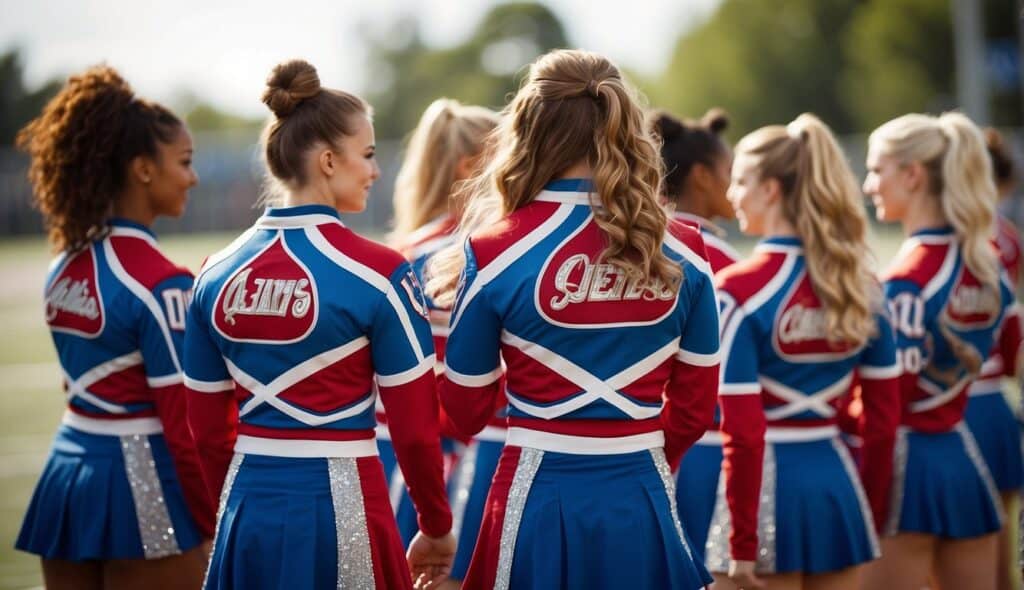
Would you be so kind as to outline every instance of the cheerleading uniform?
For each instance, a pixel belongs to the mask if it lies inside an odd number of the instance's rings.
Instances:
[[[1024,367],[1024,314],[1019,303],[1013,305],[1002,322],[996,342],[977,379],[970,384],[964,419],[976,441],[999,491],[1010,492],[1019,490],[1024,483],[1024,459],[1022,455],[1020,426],[1004,395],[1003,378],[1020,376]],[[1018,285],[1021,266],[1021,246],[1019,233],[1010,221],[1000,215],[996,242],[1002,263],[1012,286]]]
[[[452,422],[465,433],[482,431],[492,418],[496,401],[503,393],[509,403],[508,438],[492,483],[476,548],[465,581],[466,588],[701,588],[711,577],[695,558],[676,512],[672,467],[712,421],[718,370],[718,327],[715,295],[703,243],[698,232],[674,221],[665,235],[663,252],[679,264],[684,275],[679,290],[628,276],[615,266],[598,261],[606,240],[594,219],[590,181],[583,179],[554,180],[535,199],[465,242],[466,266],[453,309],[441,398]]]
[[[894,482],[886,533],[919,532],[945,538],[970,538],[994,532],[1001,528],[1001,509],[995,484],[974,438],[963,421],[969,383],[975,379],[954,352],[958,348],[962,356],[975,356],[979,365],[994,345],[994,338],[1013,296],[1004,273],[998,294],[982,288],[965,265],[957,238],[950,228],[917,231],[904,244],[885,276],[886,294],[893,317],[901,361],[902,418],[894,453]]]
[[[214,588],[412,587],[375,442],[374,402],[378,394],[387,408],[393,446],[419,511],[419,528],[431,537],[444,536],[452,527],[443,483],[433,351],[426,309],[416,277],[400,254],[352,233],[329,206],[311,205],[269,209],[253,226],[226,249],[208,259],[196,282],[195,295],[188,317],[184,369],[190,393],[189,420],[196,437],[210,494],[220,497],[218,526],[205,587]]]
[[[191,296],[192,274],[165,258],[149,228],[126,220],[112,220],[108,235],[75,253],[62,253],[52,264],[45,283],[45,312],[63,375],[68,405],[15,546],[48,559],[72,560],[153,559],[182,553],[213,534],[214,510],[206,492],[195,447],[186,420],[186,399],[179,360],[185,325],[186,304]]]
[[[699,560],[703,561],[705,547],[716,500],[722,460],[721,435],[719,431],[720,415],[716,407],[715,419],[711,428],[683,457],[676,476],[677,481],[676,490],[678,511],[683,525],[693,543],[692,548]],[[723,269],[740,260],[740,254],[724,240],[725,232],[707,220],[689,213],[675,212],[672,216],[677,220],[699,229],[705,244],[712,272],[716,275]]]

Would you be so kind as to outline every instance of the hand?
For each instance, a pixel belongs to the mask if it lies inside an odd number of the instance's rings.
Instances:
[[[758,590],[764,588],[764,583],[754,574],[756,561],[750,561],[732,560],[729,567],[728,576],[737,586],[743,590]]]
[[[456,539],[450,532],[444,536],[436,538],[426,536],[422,531],[417,533],[411,542],[407,554],[407,558],[415,589],[435,588],[449,576],[457,547]]]

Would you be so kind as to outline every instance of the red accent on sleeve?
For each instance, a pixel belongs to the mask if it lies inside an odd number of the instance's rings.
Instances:
[[[998,346],[1003,359],[1004,369],[1004,376],[1011,378],[1019,376],[1024,369],[1021,365],[1024,360],[1024,315],[1019,305],[1013,305],[1007,312],[998,337]]]
[[[722,473],[725,478],[726,497],[731,517],[732,530],[729,538],[731,555],[734,560],[752,561],[756,559],[758,545],[757,526],[759,501],[762,481],[763,459],[765,444],[766,421],[760,395],[729,395],[720,397],[720,406],[722,411],[723,453]]]
[[[456,430],[466,436],[471,436],[477,434],[487,426],[497,408],[501,407],[496,398],[502,390],[503,377],[485,386],[471,387],[459,385],[442,376],[439,380],[440,399],[449,419]]]
[[[219,503],[219,499],[228,467],[233,456],[238,422],[238,409],[232,392],[218,393],[205,393],[188,390],[188,424],[192,431],[210,498],[215,506]]]
[[[210,499],[200,465],[198,453],[187,420],[187,391],[182,384],[151,389],[155,405],[163,427],[164,437],[174,463],[177,475],[190,511],[203,537],[213,538],[216,515],[215,503]]]
[[[881,531],[887,518],[893,466],[893,451],[896,430],[900,424],[901,401],[899,378],[876,380],[860,377],[862,411],[858,421],[858,430],[863,442],[861,453],[861,477],[874,517],[877,531]]]
[[[388,418],[388,426],[397,460],[408,487],[410,495],[417,510],[420,529],[427,535],[433,537],[443,536],[451,530],[452,518],[447,496],[443,474],[443,462],[440,444],[439,411],[434,371],[428,371],[415,380],[394,387],[379,387],[379,393]]]
[[[719,365],[707,366],[696,366],[676,360],[672,364],[672,372],[665,390],[665,402],[661,414],[661,421],[665,436],[665,454],[671,468],[676,469],[683,455],[714,423],[719,377]]]

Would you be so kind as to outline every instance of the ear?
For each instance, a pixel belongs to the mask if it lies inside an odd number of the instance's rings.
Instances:
[[[129,169],[131,177],[142,185],[147,185],[151,182],[153,174],[155,170],[155,164],[152,159],[146,156],[141,155],[133,158],[129,164]]]
[[[473,174],[477,157],[478,156],[472,155],[467,156],[462,156],[456,164],[455,171],[455,181],[469,179],[469,177]]]
[[[913,193],[927,189],[928,183],[928,176],[924,166],[919,162],[915,161],[908,164],[903,167],[903,174],[908,192]]]
[[[766,192],[767,202],[772,205],[782,200],[782,189],[780,181],[776,178],[772,177],[763,181],[763,187]]]
[[[713,184],[714,176],[714,172],[707,166],[701,162],[697,162],[692,165],[690,172],[689,181],[693,187],[701,190],[705,189]]]
[[[338,169],[339,161],[339,156],[330,149],[328,148],[323,148],[319,153],[317,159],[318,166],[322,174],[328,177],[332,177]]]

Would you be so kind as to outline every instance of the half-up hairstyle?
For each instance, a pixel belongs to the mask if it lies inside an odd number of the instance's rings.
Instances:
[[[96,66],[70,78],[56,96],[47,103],[41,114],[20,131],[16,140],[18,147],[30,156],[28,178],[33,187],[34,203],[42,213],[52,247],[58,251],[76,251],[104,235],[116,200],[125,189],[129,163],[138,156],[159,157],[158,145],[172,142],[182,126],[181,120],[161,105],[136,97],[130,86],[114,69],[107,66]]]
[[[928,190],[939,198],[945,218],[953,228],[961,245],[965,265],[983,286],[995,293],[999,293],[999,262],[991,243],[997,194],[990,160],[983,135],[977,126],[961,113],[952,112],[936,117],[920,114],[908,114],[885,123],[872,133],[869,140],[871,149],[894,158],[904,165],[914,162],[921,162],[928,175]]]
[[[402,166],[397,176],[394,197],[394,205],[396,224],[394,235],[397,239],[408,234],[449,210],[448,201],[455,189],[457,167],[463,158],[473,157],[482,153],[487,135],[493,131],[499,120],[497,113],[483,107],[464,105],[455,100],[443,98],[434,101],[425,111],[410,138]]]
[[[700,121],[682,120],[664,111],[656,111],[650,116],[650,131],[656,138],[660,138],[660,153],[665,169],[665,176],[662,191],[670,200],[679,197],[684,191],[687,179],[694,165],[701,164],[709,168],[713,167],[716,159],[725,154],[726,147],[721,135],[728,127],[729,121],[724,111],[716,108],[709,111]]]
[[[341,138],[355,133],[354,119],[355,115],[372,116],[371,107],[360,98],[344,91],[322,88],[316,69],[304,60],[291,60],[277,65],[268,77],[262,100],[275,115],[264,129],[261,140],[264,147],[264,156],[269,172],[277,183],[295,187],[303,186],[307,181],[304,163],[307,152],[319,144],[337,149]]]
[[[736,153],[755,157],[757,174],[761,180],[776,179],[781,187],[783,216],[795,229],[802,242],[810,282],[825,311],[827,333],[830,342],[861,345],[877,332],[876,314],[881,308],[881,291],[870,264],[871,257],[867,242],[868,224],[858,183],[830,129],[816,116],[804,113],[787,126],[764,127],[744,137],[736,146]]]
[[[626,274],[673,286],[679,283],[682,269],[661,251],[668,220],[658,203],[661,163],[657,149],[645,127],[644,116],[634,89],[623,80],[618,69],[605,57],[582,50],[556,50],[543,55],[532,64],[520,90],[506,107],[495,135],[495,155],[484,172],[475,180],[459,227],[464,237],[530,203],[546,184],[580,162],[588,163],[594,173],[593,217],[608,241],[600,259],[620,267]],[[450,301],[464,261],[461,249],[453,248],[435,255],[427,290],[440,302]]]

